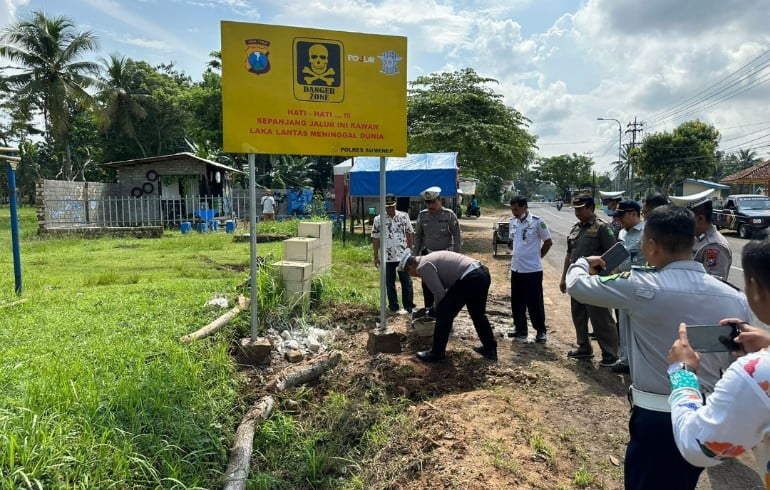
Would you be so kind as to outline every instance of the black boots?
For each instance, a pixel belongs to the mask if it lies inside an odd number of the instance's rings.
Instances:
[[[416,357],[421,361],[430,363],[441,362],[446,361],[446,354],[438,354],[434,353],[432,349],[430,349],[425,351],[421,351],[416,354]]]

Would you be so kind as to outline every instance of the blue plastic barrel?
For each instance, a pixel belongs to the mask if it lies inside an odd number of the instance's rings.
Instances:
[[[192,222],[186,221],[181,223],[181,232],[182,234],[186,234],[190,232],[192,228],[191,223]]]
[[[236,223],[232,220],[227,220],[225,223],[225,229],[226,233],[234,233],[236,228]]]

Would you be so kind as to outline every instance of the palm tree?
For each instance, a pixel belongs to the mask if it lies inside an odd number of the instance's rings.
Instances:
[[[753,166],[760,162],[760,159],[757,155],[756,151],[749,149],[741,149],[738,154],[740,169],[745,169]]]
[[[77,32],[74,22],[66,17],[47,18],[43,12],[35,11],[30,18],[17,21],[5,28],[0,36],[0,55],[20,65],[18,72],[3,77],[17,98],[25,100],[42,112],[45,123],[45,131],[53,137],[58,152],[63,151],[62,173],[67,180],[73,180],[71,151],[69,141],[71,119],[69,103],[90,104],[93,97],[85,90],[95,82],[89,74],[96,73],[97,64],[87,61],[80,61],[80,57],[96,48],[96,38],[91,31]]]
[[[113,52],[108,59],[100,60],[107,76],[99,77],[100,98],[103,104],[102,117],[102,128],[107,131],[113,131],[127,136],[137,144],[143,158],[147,156],[146,148],[137,137],[134,124],[136,120],[145,119],[147,112],[140,102],[146,95],[136,93],[133,87],[130,66],[131,60]]]

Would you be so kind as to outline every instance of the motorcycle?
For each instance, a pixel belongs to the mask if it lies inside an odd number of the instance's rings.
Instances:
[[[466,209],[466,217],[470,218],[471,217],[480,217],[480,207],[477,206],[475,207],[468,206]]]

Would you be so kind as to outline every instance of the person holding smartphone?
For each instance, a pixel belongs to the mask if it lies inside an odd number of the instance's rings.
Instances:
[[[567,271],[567,291],[575,300],[597,306],[626,310],[630,319],[629,352],[632,406],[629,428],[630,439],[627,446],[624,468],[625,489],[673,488],[678,489],[695,489],[702,468],[691,465],[681,455],[674,440],[669,402],[670,384],[666,371],[668,350],[678,335],[678,324],[683,321],[690,324],[715,324],[726,316],[747,318],[750,312],[745,296],[739,291],[708,274],[702,265],[691,260],[695,220],[692,212],[683,207],[666,205],[655,209],[647,217],[642,237],[642,250],[651,268],[637,269],[603,277],[595,274],[607,264],[598,256],[579,258]],[[729,365],[730,355],[726,353],[702,354],[698,376],[702,392],[711,392],[719,377],[720,371]]]
[[[646,267],[646,260],[641,246],[644,223],[641,219],[641,206],[636,200],[628,200],[620,202],[612,217],[619,219],[622,226],[618,238],[629,252],[629,258],[618,266],[620,273],[629,271],[634,267]],[[611,368],[614,373],[630,373],[630,368],[628,357],[628,348],[626,344],[629,336],[630,320],[628,314],[619,310],[616,314],[619,326],[619,359]]]
[[[670,405],[674,439],[681,454],[692,465],[703,467],[714,466],[729,458],[734,458],[753,448],[758,468],[766,488],[770,487],[770,399],[770,334],[735,318],[722,319],[722,324],[739,323],[740,333],[734,340],[748,354],[735,361],[727,370],[704,405],[700,392],[699,374],[702,355],[694,351],[688,340],[686,324],[680,324],[679,337],[670,349],[668,360],[670,364],[668,371],[671,386]],[[742,256],[746,293],[750,307],[760,321],[770,324],[770,237],[766,231],[744,247]]]

